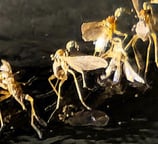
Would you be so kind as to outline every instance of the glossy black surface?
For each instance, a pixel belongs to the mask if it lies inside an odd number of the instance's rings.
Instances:
[[[5,1],[0,1],[0,57],[7,60],[11,63],[14,72],[19,71],[21,72],[15,77],[19,81],[24,82],[33,76],[36,78],[31,84],[23,87],[25,93],[28,93],[33,96],[35,100],[35,105],[38,113],[46,122],[53,108],[51,108],[45,111],[46,107],[56,101],[56,97],[51,88],[47,79],[52,73],[52,63],[50,59],[50,54],[55,52],[58,48],[64,47],[67,41],[73,39],[77,40],[81,46],[81,53],[92,54],[94,49],[89,48],[94,46],[91,43],[85,44],[81,38],[80,26],[83,22],[99,20],[105,18],[109,15],[113,15],[115,9],[124,6],[131,9],[132,8],[132,4],[130,0],[125,1],[121,0],[116,1],[114,0],[69,0],[34,0],[30,1],[24,0],[20,1],[16,0],[12,1],[7,0]],[[126,91],[122,94],[114,93],[112,98],[105,99],[112,96],[106,94],[106,98],[104,97],[105,93],[101,91],[95,91],[95,94],[89,93],[92,98],[88,97],[89,103],[97,109],[105,112],[110,118],[108,125],[103,127],[83,126],[85,127],[78,126],[74,127],[59,122],[54,119],[48,126],[47,128],[41,128],[43,132],[43,139],[39,140],[35,132],[31,127],[29,123],[29,114],[21,111],[21,108],[12,98],[0,104],[2,112],[6,117],[6,124],[0,135],[0,144],[4,143],[16,144],[14,143],[25,144],[40,144],[61,143],[65,144],[76,143],[131,143],[150,143],[158,143],[158,96],[157,91],[158,83],[158,79],[157,75],[158,71],[153,61],[151,61],[147,78],[150,88],[144,92],[125,83],[123,85]],[[130,37],[133,33],[131,31],[133,24],[138,20],[134,18],[135,12],[130,15],[121,16],[118,27],[121,31],[128,32]],[[72,78],[70,78],[64,87],[63,93],[65,97],[74,96],[74,90]],[[98,96],[102,98],[100,102]],[[74,102],[78,102],[76,97]],[[29,111],[29,104],[27,104],[28,108]],[[99,102],[96,104],[93,102]]]

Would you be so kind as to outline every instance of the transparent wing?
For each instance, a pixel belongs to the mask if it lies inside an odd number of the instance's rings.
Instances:
[[[121,68],[119,67],[118,66],[114,74],[113,81],[113,82],[118,83],[120,79],[121,73]]]
[[[101,34],[102,36],[105,32],[105,28],[102,23],[103,22],[87,22],[89,23],[84,23],[81,25],[81,29],[82,37],[84,41],[96,41]]]
[[[108,68],[107,66],[105,73],[106,71],[106,78],[110,76],[112,72],[116,70],[116,63],[115,59],[111,59],[110,64],[109,62]]]
[[[0,67],[1,72],[2,71],[11,72],[12,74],[12,69],[9,62],[3,59],[1,60],[2,64]]]
[[[123,69],[126,77],[128,81],[132,82],[136,81],[144,84],[146,82],[143,80],[144,79],[140,77],[133,69],[130,64],[126,61],[124,63]]]
[[[87,56],[81,56],[67,57],[63,57],[63,60],[73,69],[77,71],[86,71],[95,70],[101,68],[106,68],[107,66],[107,61],[100,57],[98,57],[89,55]]]

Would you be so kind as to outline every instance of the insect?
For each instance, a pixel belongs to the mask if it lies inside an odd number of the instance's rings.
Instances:
[[[66,50],[65,50],[67,53],[67,55],[70,55],[70,53],[72,50],[72,48],[74,48],[78,51],[79,51],[79,47],[78,43],[74,40],[71,40],[67,42],[66,45]]]
[[[120,80],[122,69],[122,67],[127,80],[131,82],[137,81],[138,82],[144,84],[145,82],[134,70],[131,66],[128,61],[128,57],[126,52],[123,47],[122,40],[120,38],[116,37],[112,39],[112,44],[109,50],[102,55],[100,56],[106,59],[110,59],[110,60],[109,64],[105,71],[106,73],[106,75],[101,75],[101,79],[105,79],[108,78],[114,71],[113,81],[114,83],[118,83]]]
[[[74,40],[71,40],[66,43],[66,48],[64,50],[66,56],[70,56],[70,54],[72,51],[74,49],[78,51],[79,51],[79,47],[78,43]],[[56,87],[59,81],[58,78],[55,85],[55,87]],[[50,56],[53,57],[53,54]]]
[[[97,21],[84,23],[81,25],[81,29],[82,37],[84,41],[93,41],[93,42],[95,46],[94,54],[92,55],[97,55],[98,52],[100,55],[105,52],[106,49],[113,36],[113,34],[117,35],[122,36],[124,37],[124,41],[127,37],[127,34],[125,33],[123,33],[117,30],[117,26],[116,22],[118,18],[121,14],[121,13],[126,11],[126,9],[124,8],[119,8],[115,10],[115,14],[113,16],[109,16],[101,21]]]
[[[131,46],[132,46],[134,53],[137,66],[139,71],[142,69],[142,68],[139,56],[138,57],[138,52],[135,46],[136,43],[138,39],[141,39],[143,41],[149,41],[149,43],[147,49],[146,61],[145,72],[144,76],[146,79],[146,75],[148,71],[149,60],[150,58],[150,54],[152,43],[154,44],[154,49],[155,57],[154,55],[156,65],[158,68],[158,51],[157,36],[155,31],[156,23],[156,18],[153,14],[152,7],[152,2],[147,3],[143,3],[143,9],[139,10],[139,4],[138,0],[132,0],[133,5],[136,11],[137,15],[139,19],[136,25],[135,30],[136,34],[134,34],[132,38],[126,46],[125,49],[126,50]]]
[[[57,96],[58,96],[57,101],[56,107],[54,111],[51,115],[48,121],[49,122],[54,113],[59,107],[59,105],[61,97],[61,88],[63,84],[68,78],[68,73],[72,75],[74,79],[74,81],[77,91],[79,98],[79,99],[84,107],[88,110],[91,110],[91,108],[85,104],[85,103],[82,97],[77,79],[75,73],[76,72],[80,73],[82,76],[83,83],[83,87],[87,87],[86,84],[85,80],[84,71],[96,70],[97,69],[102,68],[106,68],[107,64],[107,62],[102,58],[94,56],[89,55],[81,56],[68,56],[66,52],[62,49],[58,49],[55,54],[56,55],[51,55],[51,60],[54,61],[53,64],[53,75],[51,75],[48,79],[49,82]],[[56,90],[56,86],[53,85],[52,80],[53,80],[56,79],[60,81],[58,85],[58,91]]]
[[[42,139],[42,134],[38,127],[35,125],[34,120],[35,119],[37,120],[40,125],[44,126],[48,125],[42,119],[38,117],[34,108],[34,99],[28,94],[24,94],[22,90],[21,85],[15,80],[14,75],[12,71],[11,65],[7,61],[2,59],[2,61],[1,59],[2,65],[0,67],[0,87],[3,89],[0,92],[1,96],[0,97],[0,102],[1,102],[6,99],[10,98],[12,96],[21,106],[23,110],[26,110],[26,107],[24,102],[25,100],[30,102],[31,108],[31,125],[33,128],[37,133],[40,139],[41,137]],[[3,122],[2,115],[0,112],[0,116],[1,128],[1,130],[3,126]]]

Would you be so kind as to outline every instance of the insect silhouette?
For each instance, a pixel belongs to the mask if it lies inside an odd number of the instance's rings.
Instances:
[[[117,8],[115,11],[114,15],[110,16],[109,16],[101,21],[97,21],[84,23],[81,25],[81,31],[83,40],[87,42],[88,41],[93,41],[94,45],[95,43],[95,47],[94,54],[92,55],[97,55],[97,53],[99,53],[99,57],[102,53],[104,53],[107,47],[109,42],[111,42],[112,38],[114,34],[119,36],[123,36],[125,41],[126,37],[127,39],[127,34],[125,33],[123,33],[117,30],[117,23],[116,23],[118,18],[122,13],[128,11],[124,8]]]
[[[106,68],[107,64],[107,62],[102,58],[94,56],[89,55],[81,56],[68,56],[64,49],[58,49],[55,54],[56,55],[51,55],[51,59],[53,62],[53,75],[51,75],[48,79],[49,82],[57,96],[58,96],[57,101],[56,107],[55,109],[48,120],[48,122],[50,121],[52,117],[55,112],[59,107],[59,105],[61,97],[61,88],[64,83],[68,78],[68,73],[72,75],[74,80],[74,81],[77,91],[79,98],[79,99],[82,104],[87,110],[91,110],[91,108],[85,104],[85,103],[81,94],[81,93],[75,72],[77,72],[81,74],[82,75],[83,85],[84,88],[87,88],[86,82],[85,80],[84,71],[87,71],[94,70],[102,68]],[[58,90],[56,90],[57,85],[55,83],[55,87],[54,84],[51,82],[55,79],[56,79],[60,81],[58,85]]]
[[[21,87],[20,83],[17,82],[14,77],[11,66],[8,61],[4,60],[1,60],[2,64],[0,67],[0,86],[2,89],[1,91],[0,89],[0,94],[1,94],[0,98],[0,102],[1,102],[11,97],[13,97],[21,106],[23,110],[26,110],[26,107],[24,102],[25,100],[30,102],[31,108],[31,125],[33,128],[37,133],[40,139],[41,137],[42,139],[42,134],[38,127],[35,125],[34,120],[35,118],[39,124],[43,126],[44,126],[48,125],[42,119],[38,117],[34,108],[34,99],[28,94],[24,94]],[[2,129],[4,125],[2,115],[2,113],[0,113],[0,115],[1,129]]]
[[[136,34],[134,34],[132,38],[126,46],[125,49],[126,50],[131,46],[132,46],[136,62],[138,68],[138,72],[139,71],[143,69],[141,63],[140,58],[138,54],[139,53],[135,45],[139,38],[140,39],[143,41],[149,41],[147,49],[146,59],[145,72],[144,76],[146,79],[146,75],[148,71],[148,67],[150,58],[150,54],[152,43],[154,44],[154,53],[155,53],[154,57],[157,68],[158,66],[158,51],[157,36],[155,30],[155,25],[157,20],[153,13],[152,7],[152,3],[143,3],[143,9],[140,10],[139,0],[132,0],[133,5],[137,14],[139,20],[138,21],[136,25],[135,30]]]
[[[105,79],[108,78],[114,71],[113,81],[114,83],[118,83],[120,80],[122,73],[122,67],[127,80],[131,82],[135,82],[136,81],[140,83],[144,84],[145,82],[134,70],[131,66],[128,61],[128,56],[123,46],[122,41],[120,38],[116,37],[112,39],[112,44],[109,50],[102,55],[100,56],[106,59],[110,59],[109,65],[108,66],[105,71],[106,73],[106,75],[101,75],[101,79]]]

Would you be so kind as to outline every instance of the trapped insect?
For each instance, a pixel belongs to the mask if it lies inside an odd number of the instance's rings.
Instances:
[[[85,104],[85,103],[81,94],[79,86],[75,73],[76,72],[80,73],[82,76],[83,83],[83,87],[86,88],[86,83],[85,79],[84,72],[85,71],[95,70],[101,68],[106,68],[107,64],[107,62],[103,59],[99,57],[89,55],[81,56],[68,56],[64,50],[62,49],[58,49],[55,54],[56,55],[51,55],[51,59],[53,62],[53,75],[51,75],[48,79],[48,80],[54,91],[58,97],[56,107],[54,111],[51,115],[48,121],[49,122],[54,113],[59,107],[59,105],[61,97],[61,88],[63,84],[68,78],[68,73],[69,73],[73,76],[75,85],[76,87],[79,98],[82,104],[87,110],[91,110],[91,108]],[[55,79],[60,80],[59,84],[58,85],[58,90],[56,90],[57,84],[54,85],[51,81]]]
[[[81,25],[81,29],[82,37],[84,41],[93,41],[93,42],[95,46],[94,54],[92,55],[96,55],[98,52],[99,54],[100,55],[105,52],[105,51],[107,47],[109,42],[111,42],[112,38],[114,34],[116,35],[123,36],[125,41],[127,34],[125,33],[123,33],[117,30],[117,26],[116,22],[118,18],[121,14],[121,13],[126,12],[126,9],[124,8],[118,8],[115,10],[115,14],[113,16],[109,16],[101,21],[97,21],[84,23]]]
[[[158,26],[155,26],[157,20],[156,20],[154,15],[153,14],[152,7],[151,3],[143,3],[143,9],[140,10],[140,8],[138,0],[132,0],[133,5],[136,11],[137,15],[139,19],[136,25],[135,31],[136,33],[129,42],[126,46],[125,49],[126,50],[131,46],[132,46],[134,53],[137,66],[139,71],[142,69],[142,68],[139,56],[138,55],[139,51],[138,53],[136,46],[135,48],[135,45],[139,38],[140,39],[143,41],[149,41],[148,47],[147,48],[146,63],[145,70],[145,74],[144,76],[145,78],[148,71],[148,67],[150,58],[150,54],[152,43],[154,43],[155,62],[157,67],[158,67],[158,51],[157,36],[155,31],[156,29],[154,28]]]
[[[106,53],[100,56],[106,59],[109,59],[110,57],[110,61],[108,66],[105,71],[106,73],[105,75],[101,75],[101,79],[105,79],[108,78],[114,71],[113,81],[114,83],[118,83],[120,80],[122,73],[122,68],[123,66],[123,71],[125,75],[127,80],[131,82],[137,81],[138,82],[144,84],[145,82],[134,70],[131,66],[128,61],[128,56],[126,52],[123,48],[122,40],[120,38],[117,37],[113,38],[111,47],[110,48]]]
[[[33,128],[37,133],[40,139],[41,137],[42,139],[42,134],[38,127],[35,124],[34,119],[36,119],[36,120],[40,125],[45,126],[47,125],[42,119],[38,117],[34,108],[34,99],[28,94],[24,94],[22,90],[21,85],[15,80],[14,75],[11,68],[10,63],[5,60],[1,60],[2,64],[0,67],[0,87],[3,89],[0,92],[1,96],[0,97],[0,102],[9,98],[12,97],[20,104],[23,110],[26,110],[26,107],[24,102],[25,100],[30,102],[31,108],[31,125]],[[0,111],[0,116],[1,128],[1,130],[4,125],[3,122],[2,114]]]

